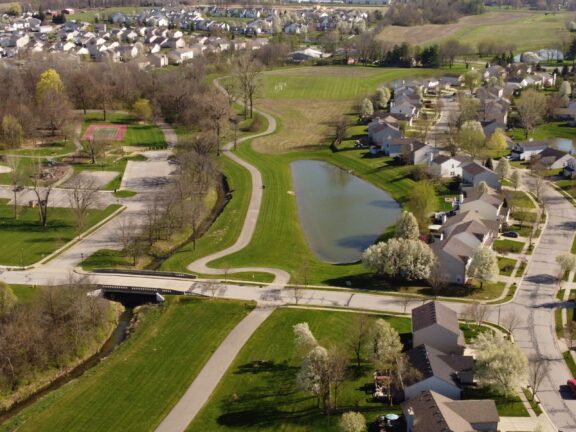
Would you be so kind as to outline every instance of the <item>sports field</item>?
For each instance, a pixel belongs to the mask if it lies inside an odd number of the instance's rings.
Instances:
[[[481,40],[494,40],[514,44],[517,51],[534,50],[545,48],[556,48],[561,38],[569,38],[570,34],[565,27],[565,21],[574,19],[575,14],[566,12],[554,14],[549,14],[543,11],[533,11],[493,10],[482,15],[462,17],[458,22],[442,25],[429,24],[411,27],[391,26],[385,27],[379,36],[380,40],[396,43],[407,42],[416,45],[428,45],[434,43],[439,43],[452,37],[462,43],[466,43],[476,47]]]

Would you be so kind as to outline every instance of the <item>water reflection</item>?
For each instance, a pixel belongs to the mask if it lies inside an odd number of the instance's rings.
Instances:
[[[304,160],[291,163],[292,177],[295,191],[300,222],[311,249],[316,256],[325,261],[335,263],[345,263],[359,261],[362,252],[380,236],[388,227],[396,222],[401,213],[400,206],[384,191],[326,162]]]

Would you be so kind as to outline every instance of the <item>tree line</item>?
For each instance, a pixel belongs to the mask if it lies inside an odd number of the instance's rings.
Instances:
[[[104,334],[103,330],[109,328],[112,313],[110,303],[103,299],[86,295],[90,286],[81,281],[71,280],[66,286],[54,287],[40,287],[38,297],[28,303],[18,302],[9,286],[0,283],[0,394],[5,401],[10,401],[10,394],[35,381],[46,371],[64,367],[81,356],[96,343],[101,341]]]

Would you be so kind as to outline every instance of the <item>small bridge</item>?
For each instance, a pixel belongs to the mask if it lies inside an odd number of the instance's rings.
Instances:
[[[98,284],[96,290],[91,293],[91,295],[103,297],[110,300],[120,302],[126,306],[130,305],[131,306],[148,303],[160,303],[165,301],[163,295],[180,295],[185,294],[181,291],[162,288],[141,287],[118,285],[104,285]]]

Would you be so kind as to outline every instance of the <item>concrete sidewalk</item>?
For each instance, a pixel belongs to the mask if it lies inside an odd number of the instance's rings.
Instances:
[[[232,363],[241,349],[255,331],[268,317],[274,311],[274,307],[260,307],[255,309],[234,328],[208,361],[183,396],[168,415],[157,428],[155,432],[183,432],[208,400],[225,373]]]

